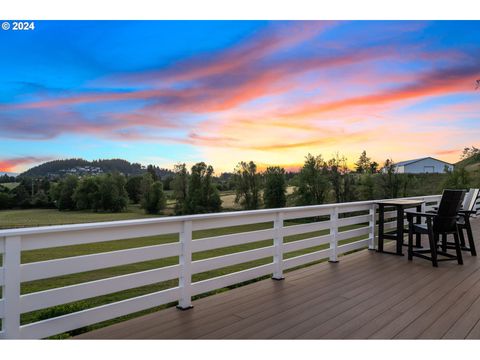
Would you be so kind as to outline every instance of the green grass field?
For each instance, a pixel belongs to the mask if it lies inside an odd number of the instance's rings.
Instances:
[[[15,210],[4,210],[0,211],[0,229],[24,227],[29,227],[55,225],[82,223],[108,221],[125,220],[142,218],[155,217],[152,215],[148,215],[137,205],[130,205],[125,212],[117,213],[106,213],[86,211],[59,211],[56,209],[37,209]]]
[[[69,212],[60,212],[54,209],[50,210],[18,210],[0,211],[0,228],[53,225],[54,224],[65,224],[132,219],[149,217],[138,207],[130,206],[127,212],[119,213],[97,213],[73,211]],[[26,251],[22,252],[22,263],[26,263],[119,250],[124,249],[174,242],[178,241],[178,234],[165,235],[81,245]],[[178,263],[178,257],[173,257],[162,259],[132,264],[24,283],[21,287],[21,293],[25,294],[65,286],[173,265]],[[23,314],[20,321],[25,324],[72,312],[94,307],[177,286],[177,280],[172,280],[84,300],[68,304]],[[273,239],[258,242],[201,252],[193,253],[193,261],[273,245]],[[192,281],[198,281],[239,271],[271,262],[273,258],[269,257],[245,263],[239,264],[194,275]],[[194,240],[214,236],[271,228],[273,223],[256,224],[198,231],[193,234]],[[54,338],[63,338],[158,310],[175,304],[167,304],[162,306],[90,326],[86,328],[60,335]],[[328,230],[313,232],[284,238],[286,242],[327,234]],[[327,248],[328,244],[286,254],[287,258]],[[344,227],[342,231],[352,229],[360,225]],[[354,241],[366,237],[358,237],[342,243]],[[213,291],[215,293],[227,290],[227,288]],[[285,225],[294,224],[290,222]],[[205,296],[210,294],[201,294]]]
[[[21,184],[18,182],[12,182],[10,183],[4,183],[0,184],[0,186],[2,186],[8,189],[9,190],[11,190],[15,188],[19,185]]]

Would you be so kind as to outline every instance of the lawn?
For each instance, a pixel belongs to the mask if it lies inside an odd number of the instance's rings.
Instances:
[[[235,203],[235,191],[223,191],[220,193],[220,197],[222,201],[222,208],[226,209],[227,210],[241,210],[241,206],[239,204]],[[295,187],[291,186],[288,186],[286,190],[287,190],[285,194],[290,195],[294,192]],[[261,192],[261,196],[263,194],[262,190]]]
[[[15,188],[19,185],[21,184],[18,182],[12,182],[10,183],[1,183],[0,186],[2,186],[8,189],[9,190],[11,190]]]
[[[0,211],[0,227],[11,227],[34,226],[120,220],[149,217],[138,207],[130,206],[127,212],[114,214],[108,213],[95,213],[74,211],[70,212],[60,212],[56,210],[24,210]],[[22,263],[26,263],[119,250],[124,249],[174,242],[178,241],[178,234],[165,235],[81,245],[43,249],[22,252]],[[178,264],[178,256],[162,259],[132,264],[23,283],[21,287],[21,293],[25,294],[60,287],[142,271]],[[50,308],[23,314],[20,321],[25,324],[60,315],[122,300],[177,286],[177,280],[171,280],[153,284]],[[193,260],[198,260],[273,245],[273,239],[258,242],[194,253]],[[197,231],[193,233],[194,240],[214,236],[271,228],[274,225],[270,222],[257,224]],[[193,275],[192,281],[198,281],[239,271],[271,262],[273,258],[269,257]],[[57,336],[62,338],[155,311],[175,304],[167,304],[162,306],[90,326],[86,328]],[[328,230],[313,232],[284,238],[286,242],[294,241],[320,235],[328,234]],[[286,254],[285,258],[291,257],[327,248],[328,244]],[[214,291],[209,294],[203,294],[195,298],[227,290],[227,288]],[[350,230],[360,225],[346,227],[340,230]],[[358,240],[366,236],[348,240],[343,243]],[[293,221],[285,224],[292,225]]]
[[[148,215],[137,205],[130,205],[126,211],[118,213],[108,213],[85,211],[59,211],[56,209],[36,209],[14,210],[4,210],[0,211],[0,229],[26,227],[56,225],[80,223],[96,222],[124,220],[153,217],[152,215]]]

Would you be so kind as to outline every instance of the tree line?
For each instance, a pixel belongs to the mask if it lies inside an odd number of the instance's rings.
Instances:
[[[356,162],[354,170],[348,169],[346,157],[336,154],[327,160],[320,155],[307,154],[301,169],[296,173],[290,173],[280,166],[270,166],[260,172],[255,162],[240,161],[232,172],[216,176],[213,167],[203,162],[196,163],[190,169],[184,164],[177,164],[169,176],[163,177],[159,176],[158,168],[149,165],[143,175],[125,175],[115,172],[97,175],[83,176],[68,175],[56,180],[45,178],[22,178],[20,184],[11,190],[0,184],[0,209],[54,207],[61,211],[70,210],[81,210],[111,212],[124,211],[129,204],[137,204],[149,214],[165,213],[167,201],[171,201],[173,214],[180,215],[219,212],[222,208],[221,191],[230,190],[234,195],[236,204],[243,209],[247,210],[323,204],[333,202],[344,202],[434,194],[446,187],[464,188],[475,185],[479,178],[472,178],[464,168],[456,168],[453,172],[445,174],[398,174],[395,170],[395,164],[390,158],[385,161],[380,172],[379,166],[363,151]],[[288,186],[294,190],[287,193]]]

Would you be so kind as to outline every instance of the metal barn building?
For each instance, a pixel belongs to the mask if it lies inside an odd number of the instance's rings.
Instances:
[[[431,157],[423,158],[405,161],[400,162],[396,164],[396,172],[399,173],[445,173],[447,169],[449,171],[453,171],[454,165]]]

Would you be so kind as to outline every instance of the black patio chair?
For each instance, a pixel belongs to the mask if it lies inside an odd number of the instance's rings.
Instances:
[[[457,260],[458,264],[463,264],[462,254],[460,245],[459,232],[457,224],[457,215],[465,195],[465,190],[444,190],[438,209],[436,213],[426,213],[406,211],[409,228],[408,241],[408,260],[412,260],[414,256],[432,261],[433,267],[438,267],[438,261]],[[454,240],[456,255],[451,254],[446,251],[436,249],[437,248],[441,234],[446,236],[450,234],[454,235]],[[413,250],[413,234],[424,234],[428,235],[429,245],[429,249],[425,249]],[[426,217],[426,224],[417,224],[413,222],[416,217]],[[445,257],[438,260],[438,255]],[[430,253],[430,257],[425,255]]]
[[[477,256],[477,254],[471,226],[470,221],[470,217],[476,214],[476,203],[480,193],[480,189],[470,189],[466,195],[462,207],[458,212],[457,225],[459,233],[460,239],[461,249],[464,251],[469,251],[472,256]],[[446,249],[454,249],[455,244],[447,241],[447,236],[443,234],[442,239],[442,250],[446,252]],[[469,245],[467,248],[466,244],[465,237],[465,232],[466,232]]]

